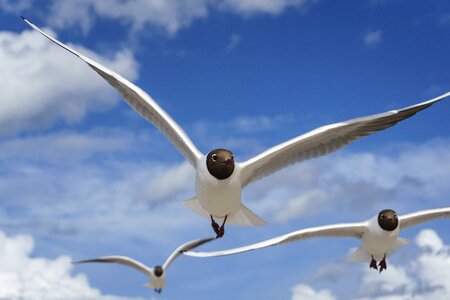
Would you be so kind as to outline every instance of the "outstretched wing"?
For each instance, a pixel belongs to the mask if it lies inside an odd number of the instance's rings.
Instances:
[[[197,160],[204,156],[195,146],[180,126],[144,91],[118,74],[104,66],[81,54],[61,42],[50,36],[26,18],[22,17],[26,23],[50,40],[78,57],[85,62],[102,77],[122,95],[127,103],[136,111],[147,120],[157,127],[180,152],[181,152],[194,168],[196,168]]]
[[[91,259],[88,259],[76,261],[73,263],[89,263],[93,262],[102,263],[116,263],[128,266],[140,271],[149,276],[153,275],[153,269],[146,266],[140,262],[128,257],[124,256],[106,256],[104,257],[95,258]]]
[[[188,251],[197,247],[201,245],[216,239],[216,237],[210,237],[208,238],[207,238],[195,240],[190,241],[183,244],[174,250],[172,254],[168,257],[163,266],[164,271],[182,252]]]
[[[411,106],[401,109],[354,119],[321,127],[271,148],[241,164],[241,183],[243,187],[250,183],[270,174],[293,163],[298,162],[325,155],[339,149],[360,138],[392,126],[401,121],[428,107],[442,99],[449,96],[450,92],[447,93],[433,99]]]
[[[401,216],[399,217],[400,229],[404,229],[412,226],[432,220],[437,218],[450,217],[450,207],[445,207],[447,208],[432,209],[428,210],[424,210]]]
[[[361,238],[362,234],[367,230],[367,222],[362,222],[360,223],[340,224],[316,227],[300,230],[264,241],[246,246],[226,250],[209,252],[202,252],[188,251],[183,253],[190,256],[201,257],[209,257],[230,255],[264,248],[268,247],[297,241],[310,238],[321,237],[350,237]]]

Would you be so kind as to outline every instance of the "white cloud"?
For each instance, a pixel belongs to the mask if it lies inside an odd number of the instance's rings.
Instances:
[[[198,217],[183,206],[181,202],[194,195],[194,172],[191,166],[186,163],[167,164],[138,159],[147,151],[141,144],[149,141],[147,137],[143,137],[140,133],[123,131],[115,129],[95,129],[85,133],[58,132],[30,137],[8,139],[0,143],[0,197],[2,201],[0,212],[2,225],[11,228],[19,226],[36,234],[47,235],[51,230],[74,232],[103,232],[115,227],[115,234],[134,234],[145,236],[147,232],[135,230],[157,224],[162,229],[185,225],[189,218],[198,219]],[[169,210],[180,210],[186,213],[172,220],[159,213],[158,209],[150,210],[149,204],[165,203],[164,207]],[[134,216],[125,225],[122,221],[124,215]],[[171,209],[172,204],[177,207]]]
[[[78,1],[71,0],[67,1],[53,1],[50,12],[52,16],[49,20],[49,25],[59,28],[75,27],[80,26],[85,34],[91,29],[95,20],[95,15],[118,20],[123,23],[131,24],[132,31],[141,30],[147,24],[151,25],[155,28],[164,30],[167,34],[174,34],[181,28],[190,25],[194,20],[206,17],[210,0],[174,0],[158,1],[136,0],[132,1],[116,0],[108,0],[102,1],[86,0]],[[76,11],[75,15],[72,13]]]
[[[312,5],[318,2],[317,0],[226,0],[221,2],[220,6],[224,9],[230,10],[236,13],[244,15],[248,15],[262,13],[276,15],[282,13],[285,9],[290,8],[296,8],[304,11]]]
[[[383,39],[381,30],[375,30],[367,33],[364,37],[364,43],[368,46],[372,47],[377,45],[381,43]]]
[[[304,299],[319,300],[332,300],[336,299],[329,290],[323,290],[317,291],[312,288],[311,287],[304,284],[297,284],[293,289],[292,300],[300,300]]]
[[[9,237],[0,231],[0,298],[5,299],[31,299],[35,300],[44,299],[72,299],[101,300],[108,300],[133,299],[104,295],[103,296],[99,290],[91,287],[85,275],[83,274],[72,275],[72,269],[71,258],[67,256],[63,256],[53,259],[42,258],[33,256],[34,241],[32,237],[28,235],[18,235]]]
[[[366,270],[363,275],[361,290],[364,299],[382,300],[387,299],[435,299],[442,300],[447,299],[450,292],[450,283],[448,279],[450,276],[450,247],[444,244],[435,231],[427,229],[421,231],[416,238],[416,243],[421,250],[418,256],[410,258],[409,263],[403,266],[397,266],[389,265],[384,275],[380,276],[371,270]],[[430,245],[441,247],[439,252],[431,251]]]
[[[417,235],[416,239],[416,243],[419,247],[423,248],[427,248],[431,249],[435,253],[444,248],[443,242],[440,238],[436,233],[435,231],[431,230],[423,230]]]
[[[0,9],[6,12],[11,13],[16,13],[31,8],[32,4],[32,1],[28,0],[0,0]]]
[[[241,36],[239,34],[233,33],[235,34],[230,35],[229,41],[226,47],[225,46],[225,50],[226,52],[230,52],[232,51],[236,48],[239,43],[241,39]]]
[[[282,210],[278,210],[274,215],[274,220],[280,223],[284,223],[289,221],[298,217],[303,217],[314,212],[317,208],[327,202],[328,194],[320,190],[312,189],[307,191],[288,200],[285,206]]]
[[[276,173],[268,179],[264,179],[248,188],[246,199],[257,199],[250,206],[272,215],[277,222],[286,222],[290,220],[319,214],[353,212],[371,212],[375,209],[392,208],[401,213],[405,213],[418,209],[423,209],[424,203],[433,203],[438,206],[446,206],[446,196],[450,191],[448,183],[450,176],[448,169],[450,162],[450,141],[437,139],[420,145],[414,145],[395,148],[395,154],[383,153],[361,153],[341,152],[316,160],[307,161]]]
[[[49,41],[37,32],[28,30],[21,33],[0,32],[0,78],[0,88],[2,92],[0,111],[0,128],[3,133],[12,133],[20,130],[33,128],[46,127],[58,120],[71,124],[81,121],[89,111],[101,111],[109,109],[119,101],[118,93],[84,63],[75,57]],[[130,51],[125,50],[114,53],[111,58],[104,58],[86,49],[79,49],[85,54],[103,63],[131,80],[137,79],[137,65]]]
[[[428,229],[420,231],[416,238],[416,243],[420,251],[414,256],[409,255],[407,262],[401,265],[396,265],[389,261],[387,270],[380,274],[364,266],[355,274],[356,282],[351,281],[350,276],[341,277],[339,281],[341,285],[358,287],[359,291],[355,288],[353,294],[359,294],[351,299],[358,300],[407,300],[411,299],[422,300],[430,299],[443,300],[447,299],[450,292],[450,253],[450,247],[444,243],[435,231]],[[320,291],[315,291],[313,287],[303,284],[297,284],[293,290],[292,299],[340,299],[337,292],[331,293],[329,289],[325,289]],[[315,282],[322,279],[316,277]]]
[[[212,11],[224,11],[246,16],[260,14],[278,15],[288,8],[294,8],[303,13],[320,0],[227,0],[223,1],[213,0],[108,0],[101,1],[89,0],[74,0],[58,1],[54,0],[49,3],[49,12],[46,12],[48,25],[56,29],[79,28],[86,35],[95,24],[97,17],[112,19],[127,25],[131,26],[132,32],[136,32],[146,28],[150,28],[157,32],[159,31],[172,36],[181,29],[187,27],[197,20],[207,18]],[[32,1],[23,0],[16,4],[7,0],[0,0],[0,8],[8,12],[26,14],[29,9],[41,9],[37,5],[31,6]]]

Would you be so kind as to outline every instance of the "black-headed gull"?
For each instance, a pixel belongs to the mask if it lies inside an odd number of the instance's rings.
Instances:
[[[450,217],[450,207],[445,208],[424,210],[408,214],[398,217],[395,211],[388,209],[380,211],[379,214],[364,222],[356,223],[339,224],[309,228],[300,230],[257,243],[237,248],[219,251],[203,252],[187,251],[182,253],[190,256],[199,257],[212,257],[230,255],[287,243],[315,237],[353,237],[361,239],[361,245],[348,259],[349,261],[360,262],[370,262],[370,268],[379,269],[379,272],[387,268],[386,259],[392,253],[408,243],[408,241],[399,237],[400,230],[434,219],[444,217]],[[377,260],[379,263],[377,267]]]
[[[223,236],[225,223],[244,226],[254,226],[267,224],[266,222],[241,203],[241,192],[242,188],[255,181],[291,164],[324,155],[337,150],[360,138],[392,126],[450,95],[450,92],[430,100],[401,109],[323,126],[273,147],[242,163],[235,162],[232,151],[224,149],[214,149],[206,155],[199,151],[181,127],[144,91],[118,74],[69,47],[47,34],[27,19],[22,17],[30,26],[58,45],[80,58],[102,77],[122,95],[127,103],[147,120],[156,126],[181,153],[196,170],[196,196],[186,201],[186,205],[194,211],[203,216],[211,219],[211,224],[218,238]],[[216,223],[215,219],[223,220],[221,227]]]
[[[165,281],[166,271],[169,266],[182,252],[190,250],[201,245],[210,241],[215,240],[215,237],[206,238],[190,241],[183,244],[173,251],[171,255],[167,259],[162,266],[158,265],[152,268],[145,265],[144,264],[129,257],[123,256],[106,256],[97,258],[87,259],[76,261],[73,263],[88,263],[92,262],[103,263],[116,263],[126,265],[135,269],[149,276],[149,280],[145,285],[149,287],[154,288],[155,292],[160,293],[162,289],[166,287]]]

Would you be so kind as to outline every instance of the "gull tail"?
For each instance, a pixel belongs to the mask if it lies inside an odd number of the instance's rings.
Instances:
[[[359,247],[355,252],[348,257],[347,256],[347,261],[352,262],[370,262],[371,260],[371,255],[370,255],[361,247]]]
[[[347,261],[352,262],[370,262],[372,258],[372,256],[365,251],[362,247],[359,247],[356,251],[347,258]],[[386,255],[387,257],[391,255],[394,252],[398,250],[409,243],[410,241],[406,239],[402,238],[399,237],[394,243],[391,248],[387,251]]]
[[[258,216],[248,208],[242,204],[241,204],[240,208],[236,211],[228,215],[227,219],[226,224],[230,224],[240,226],[260,226],[268,224],[265,220]],[[205,209],[203,207],[199,201],[196,197],[190,199],[185,201],[185,205],[192,210],[198,214],[206,218],[210,219],[210,213]]]

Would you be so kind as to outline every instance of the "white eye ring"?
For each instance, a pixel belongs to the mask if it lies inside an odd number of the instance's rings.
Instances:
[[[213,154],[211,157],[214,162],[217,161],[217,154]]]

